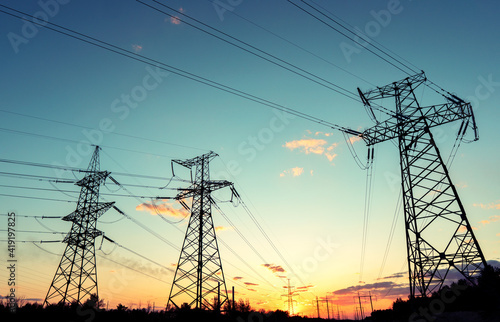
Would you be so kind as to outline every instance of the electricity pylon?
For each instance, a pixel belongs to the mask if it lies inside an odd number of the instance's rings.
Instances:
[[[294,301],[293,296],[297,295],[294,290],[295,286],[290,286],[290,279],[288,279],[288,284],[287,288],[288,292],[286,294],[280,295],[288,297],[286,302],[288,305],[288,312],[290,316],[293,316],[294,314]]]
[[[81,190],[75,211],[62,219],[73,223],[70,231],[63,241],[67,244],[66,248],[44,301],[44,305],[59,303],[74,303],[83,304],[83,299],[93,294],[98,294],[96,261],[95,256],[95,238],[103,234],[96,227],[97,219],[115,203],[113,202],[99,203],[99,188],[110,173],[106,171],[100,171],[99,160],[99,147],[96,146],[84,178],[78,181],[76,185],[80,186]]]
[[[443,95],[447,103],[421,107],[415,95],[415,89],[426,81],[424,72],[364,93],[357,89],[365,106],[371,112],[371,102],[386,98],[394,99],[396,107],[395,116],[372,127],[359,134],[368,146],[394,139],[398,139],[404,210],[410,290],[410,296],[414,298],[417,292],[424,298],[442,287],[453,268],[470,282],[474,283],[474,278],[486,262],[468,219],[464,208],[431,132],[431,128],[455,121],[463,121],[458,134],[463,135],[467,128],[472,128],[477,140],[477,130],[471,104],[449,93]]]
[[[219,309],[227,299],[227,291],[212,218],[211,207],[212,200],[211,192],[233,184],[224,180],[210,180],[209,163],[218,154],[211,152],[188,160],[172,160],[172,164],[176,163],[189,169],[195,168],[195,179],[188,188],[180,189],[175,199],[185,206],[184,199],[192,196],[192,204],[190,218],[171,289],[168,302],[179,308],[180,300],[201,309]],[[218,298],[217,303],[210,302],[214,297]]]

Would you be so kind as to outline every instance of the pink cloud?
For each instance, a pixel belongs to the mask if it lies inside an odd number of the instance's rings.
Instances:
[[[465,232],[467,231],[467,227],[463,225],[458,229],[458,232]],[[471,226],[472,230],[477,230],[477,227],[473,226]]]
[[[170,21],[172,24],[179,25],[181,22],[180,18],[177,16],[172,16],[174,17],[170,17]]]
[[[135,52],[141,52],[143,48],[142,46],[137,44],[133,44],[132,47],[133,48]]]
[[[173,207],[173,203],[167,201],[161,202],[155,204],[153,203],[143,203],[136,206],[136,211],[146,211],[153,215],[159,215],[157,214],[169,216],[177,218],[185,218],[189,215],[188,211],[183,208],[178,209]]]
[[[220,231],[233,230],[233,228],[232,227],[222,226],[216,226],[215,229],[216,232]]]
[[[311,284],[310,285],[300,286],[296,288],[296,292],[305,292],[309,291],[310,288],[314,288],[316,286]]]
[[[284,268],[282,266],[273,264],[262,264],[262,265],[270,270],[274,273],[278,272],[283,273],[285,273],[286,272]]]
[[[288,142],[285,143],[284,147],[285,147],[293,151],[293,150],[298,149],[307,154],[313,153],[314,154],[323,154],[325,150],[324,145],[326,145],[328,141],[321,139],[303,139],[299,140],[296,140]]]
[[[250,286],[258,286],[259,284],[248,282],[244,282],[245,285]]]
[[[243,277],[237,276],[232,278],[234,279],[232,280],[239,280],[243,279]]]
[[[351,144],[352,144],[361,140],[361,137],[357,136],[353,136],[349,137],[349,140]]]
[[[171,16],[169,19],[170,23],[175,24],[173,25],[177,25],[181,24],[181,18],[178,16]],[[184,13],[185,11],[181,6],[179,9],[179,12]]]
[[[318,139],[306,138],[304,139],[291,141],[284,143],[286,144],[282,146],[289,149],[292,151],[297,149],[300,152],[307,154],[312,154],[325,155],[330,162],[338,155],[333,151],[338,145],[338,143],[334,143],[328,146],[328,142],[323,139]],[[329,133],[317,132],[316,131],[316,135],[321,134],[327,136],[331,135]]]

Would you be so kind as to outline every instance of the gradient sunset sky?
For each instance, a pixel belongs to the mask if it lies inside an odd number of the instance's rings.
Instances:
[[[236,298],[248,299],[255,309],[285,309],[288,278],[295,288],[296,314],[316,315],[315,298],[328,298],[352,319],[356,294],[373,295],[375,309],[387,309],[395,298],[409,295],[403,220],[401,210],[387,259],[383,262],[399,194],[399,158],[396,146],[387,141],[376,146],[365,258],[361,265],[366,173],[357,166],[340,131],[299,118],[35,25],[1,12],[0,21],[0,94],[1,159],[86,168],[93,148],[80,142],[94,140],[101,145],[101,169],[110,171],[118,182],[168,188],[164,189],[129,187],[127,192],[108,181],[101,189],[103,201],[116,201],[116,206],[165,239],[161,240],[111,209],[102,216],[97,227],[116,242],[162,265],[163,268],[106,241],[96,240],[100,295],[114,308],[119,303],[136,308],[154,302],[157,308],[166,306],[179,251],[164,241],[181,247],[188,222],[180,204],[162,199],[153,206],[150,198],[127,198],[128,191],[140,197],[175,196],[175,189],[187,184],[172,179],[170,160],[191,158],[212,150],[221,156],[211,162],[211,178],[231,180],[286,262],[276,252],[241,206],[227,202],[232,193],[226,188],[213,194],[220,207],[258,252],[253,252],[229,223],[213,208],[213,213],[228,291],[234,285]],[[438,85],[473,104],[481,140],[460,147],[450,172],[487,260],[500,264],[500,181],[499,158],[500,54],[497,1],[345,1],[307,0],[355,28],[371,33],[372,39],[413,65]],[[166,15],[134,0],[86,1],[3,1],[0,10],[12,13],[7,6],[130,51],[341,126],[362,130],[373,125],[362,104],[266,61],[188,25],[180,14]],[[287,2],[286,0],[159,1],[202,22],[352,92],[374,88],[409,76]],[[64,216],[74,211],[76,202],[79,189],[73,185],[2,175],[0,185],[0,214],[13,211],[20,216]],[[18,293],[29,299],[43,301],[65,246],[61,243],[17,243]],[[61,220],[18,217],[17,231],[18,241],[61,240],[71,224]],[[79,179],[81,174],[2,162],[0,172]],[[455,142],[457,124],[450,124],[433,131],[442,155],[447,158]],[[417,93],[425,104],[445,102],[427,87],[420,87]],[[354,139],[353,145],[362,162],[366,160],[366,145]],[[0,270],[0,296],[7,295],[7,270]],[[124,176],[112,172],[138,174],[166,178],[161,180]],[[177,177],[189,180],[189,172],[175,168]],[[6,243],[0,243],[2,263],[7,256]],[[152,0],[143,3],[171,12]],[[321,301],[322,317],[326,317],[326,303]],[[0,215],[3,227],[8,219]],[[8,239],[3,228],[1,240]]]

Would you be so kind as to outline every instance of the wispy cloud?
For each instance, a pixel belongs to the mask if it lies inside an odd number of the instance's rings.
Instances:
[[[386,296],[389,292],[392,296],[401,295],[407,295],[409,292],[409,287],[405,284],[398,284],[391,281],[384,282],[379,282],[367,284],[351,286],[331,292],[338,296],[342,296],[346,295],[350,297],[350,301],[352,301],[351,295],[363,291],[371,291],[371,293],[381,296]]]
[[[296,167],[290,169],[288,170],[284,170],[281,174],[280,172],[280,177],[283,177],[287,175],[291,175],[294,177],[300,176],[304,171],[304,168]]]
[[[170,21],[172,24],[179,25],[181,22],[180,18],[177,16],[172,16],[174,17],[170,17]]]
[[[216,232],[221,231],[233,230],[233,227],[227,226],[216,226],[215,229]]]
[[[173,208],[173,202],[170,202],[161,200],[156,203],[143,203],[136,206],[136,211],[146,211],[153,215],[164,215],[177,218],[185,218],[189,215],[188,211],[183,208]]]
[[[467,231],[467,227],[464,225],[463,225],[459,227],[458,232],[462,233],[463,232]],[[474,226],[471,226],[472,230],[477,230],[478,228]]]
[[[325,146],[328,142],[323,139],[303,139],[299,140],[296,140],[285,143],[284,147],[285,147],[293,151],[293,150],[297,149],[302,152],[306,154],[311,154],[309,153],[318,154],[323,154],[325,150]]]
[[[361,137],[357,136],[353,136],[349,137],[349,140],[351,144],[352,144],[361,140]]]
[[[489,220],[492,222],[495,222],[500,221],[500,215],[493,215],[495,216],[490,216]]]
[[[407,272],[398,272],[400,273],[396,273],[383,277],[377,278],[377,280],[381,280],[392,279],[404,277],[406,278],[407,274]]]
[[[322,135],[326,136],[327,137],[334,135],[332,134],[334,133],[324,132],[317,131],[316,133],[315,131],[315,136]],[[308,131],[309,134],[311,134],[311,131]]]
[[[232,280],[239,280],[243,279],[243,277],[237,276],[232,278],[234,279]]]
[[[250,286],[258,286],[259,284],[248,282],[244,282],[245,285]]]
[[[263,264],[261,265],[267,268],[273,272],[273,273],[277,273],[277,272],[281,273],[285,273],[286,272],[285,270],[282,266],[273,264]]]
[[[298,292],[306,292],[310,290],[310,289],[315,287],[315,285],[309,284],[310,285],[300,286],[296,287],[295,291]]]
[[[322,138],[313,138],[307,137],[302,139],[285,142],[283,146],[291,151],[297,150],[301,153],[308,154],[324,155],[331,163],[336,156],[337,158],[337,153],[334,152],[334,150],[338,145],[338,143],[330,143],[326,140]],[[322,136],[328,137],[332,135],[332,133],[316,132],[315,136],[321,135]],[[311,131],[307,131],[308,134],[312,134]]]
[[[500,221],[500,215],[493,215],[486,219],[485,219],[478,222],[484,226],[488,225],[494,222]]]
[[[479,207],[479,208],[488,210],[491,209],[500,209],[500,201],[496,201],[498,202],[492,202],[487,204],[479,203],[474,203],[473,206],[475,207]]]
[[[166,18],[165,21],[167,21],[167,20],[171,23],[175,25],[177,25],[181,24],[181,18],[178,16],[171,16],[173,17]],[[184,13],[185,10],[182,7],[178,10],[182,13]]]
[[[141,52],[143,48],[143,46],[137,44],[133,44],[132,47],[135,52]]]

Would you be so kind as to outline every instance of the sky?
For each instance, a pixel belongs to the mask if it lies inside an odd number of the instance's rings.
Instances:
[[[171,197],[187,183],[172,178],[171,159],[188,159],[213,150],[219,156],[210,163],[211,178],[231,181],[282,256],[278,255],[241,205],[227,202],[232,195],[227,187],[213,194],[234,228],[213,208],[213,218],[220,244],[220,251],[228,291],[234,286],[236,298],[248,299],[254,308],[286,310],[287,283],[295,287],[295,314],[316,315],[315,299],[329,298],[348,317],[353,317],[355,295],[373,295],[375,309],[387,309],[395,298],[409,296],[402,211],[396,211],[399,192],[399,158],[396,146],[388,142],[376,145],[366,243],[362,242],[367,172],[358,167],[342,133],[330,127],[297,117],[230,93],[0,12],[1,159],[86,169],[93,149],[88,143],[101,145],[101,169],[109,171],[119,183],[168,188],[121,188],[108,181],[101,189],[101,201],[115,201],[117,207],[165,240],[160,239],[111,209],[98,221],[98,228],[114,241],[162,265],[161,267],[107,241],[96,240],[100,295],[112,308],[121,303],[130,307],[165,306],[179,252],[163,240],[181,247],[188,222],[178,203],[164,199],[152,203],[151,197]],[[374,125],[360,102],[340,94],[338,86],[354,93],[408,77],[408,70],[397,63],[390,64],[293,5],[307,6],[300,1],[149,1],[25,1],[3,0],[3,5],[102,41],[178,69],[335,124],[360,131]],[[318,0],[308,1],[358,33],[362,31],[394,58],[417,71],[424,70],[428,79],[472,104],[479,130],[479,141],[461,145],[450,172],[487,260],[499,261],[500,219],[498,127],[500,95],[500,51],[497,13],[500,7],[496,1],[469,2],[377,1],[346,2]],[[24,216],[63,216],[74,211],[79,187],[68,184],[3,175],[0,187],[0,213],[16,212],[17,241],[60,240],[71,224],[58,219],[33,219]],[[43,301],[65,247],[63,243],[18,243],[15,251],[18,261],[17,294]],[[1,162],[1,172],[80,179],[79,173]],[[443,157],[448,157],[456,139],[456,123],[432,130]],[[244,41],[238,46],[261,50],[308,73],[308,79],[228,43],[228,39]],[[423,103],[433,104],[445,102],[427,86],[416,90]],[[362,162],[366,160],[366,147],[361,140],[352,144]],[[398,219],[388,255],[384,257],[395,212]],[[175,167],[176,178],[189,179],[189,172]],[[258,251],[258,255],[240,238],[239,230]],[[126,173],[154,176],[158,179],[122,175]],[[0,295],[5,296],[8,283],[1,282]],[[326,318],[326,301],[320,303],[321,315]],[[1,243],[2,260],[7,257],[6,243]],[[196,19],[197,30],[182,13]],[[2,269],[0,278],[6,282],[9,273]],[[2,227],[6,227],[7,217],[1,215]],[[128,193],[146,198],[131,198]],[[394,109],[391,101],[384,107]]]

